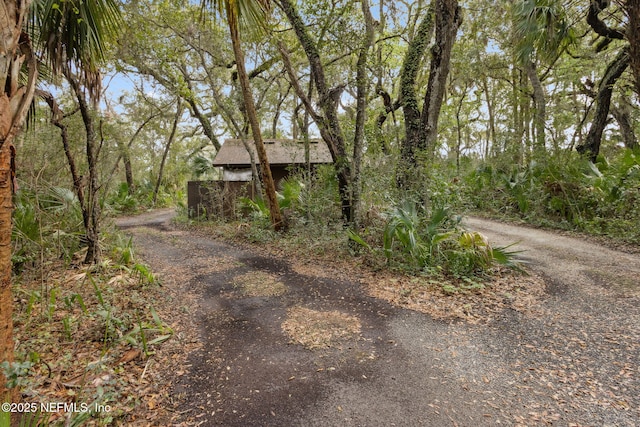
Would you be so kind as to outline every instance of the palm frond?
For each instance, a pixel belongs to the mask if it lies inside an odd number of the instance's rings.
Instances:
[[[31,17],[34,21],[29,26],[35,36],[38,31],[38,45],[44,58],[56,75],[65,70],[71,70],[75,68],[76,72],[80,72],[85,85],[94,99],[98,98],[100,91],[100,77],[97,65],[105,61],[108,40],[115,38],[117,30],[122,21],[117,2],[113,0],[35,0]]]
[[[506,246],[496,247],[491,249],[491,256],[493,261],[501,265],[523,272],[522,265],[527,262],[517,256],[523,252],[522,250],[510,250],[510,248],[519,242],[516,242]]]
[[[266,29],[267,17],[271,7],[270,0],[201,0],[201,6],[203,17],[208,10],[213,12],[227,21],[230,26],[237,28],[239,27],[242,31],[250,33]]]
[[[575,43],[576,37],[573,28],[569,25],[565,9],[558,0],[521,0],[514,4],[513,10],[515,23],[515,34],[518,41],[515,47],[517,59],[521,62],[533,60],[533,55],[537,54],[542,58],[548,61],[552,61],[560,51]]]

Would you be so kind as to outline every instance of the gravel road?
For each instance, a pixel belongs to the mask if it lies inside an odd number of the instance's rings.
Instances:
[[[174,425],[267,426],[489,426],[501,425],[624,426],[640,426],[640,329],[639,278],[640,258],[576,239],[537,230],[473,218],[466,219],[467,226],[485,234],[498,244],[517,242],[532,269],[547,278],[547,293],[533,314],[507,310],[486,324],[472,325],[462,321],[444,322],[414,311],[397,307],[368,295],[361,284],[352,281],[349,272],[320,276],[299,273],[290,260],[275,259],[250,249],[242,249],[193,232],[173,229],[169,222],[171,211],[118,221],[119,225],[134,236],[135,245],[167,285],[196,296],[176,306],[190,312],[196,321],[201,348],[189,354],[185,372],[173,377]],[[294,307],[302,307],[319,312],[339,311],[360,321],[360,333],[328,348],[308,349],[291,341],[282,327]],[[250,296],[237,292],[238,279],[257,272],[278,278],[287,291],[271,296]]]

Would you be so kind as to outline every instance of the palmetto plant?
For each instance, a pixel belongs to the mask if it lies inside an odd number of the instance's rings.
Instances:
[[[34,191],[20,191],[15,198],[15,209],[13,217],[12,242],[12,258],[14,271],[20,272],[23,264],[35,261],[46,253],[55,253],[58,258],[70,259],[71,255],[78,250],[82,226],[82,219],[77,199],[72,191],[66,188],[51,186],[45,186],[45,188]]]
[[[420,220],[415,203],[411,202],[406,202],[401,205],[395,207],[388,215],[388,221],[384,231],[383,249],[388,261],[392,259],[394,243],[398,242],[404,253],[417,260],[423,259],[428,251],[419,234]]]
[[[302,184],[294,180],[286,180],[282,182],[281,191],[276,193],[280,209],[294,209],[301,205],[302,192],[303,188]],[[243,207],[247,209],[258,219],[270,218],[270,211],[266,201],[261,198],[252,199],[244,197],[239,199]]]
[[[436,208],[429,217],[425,216],[416,203],[411,201],[406,201],[392,209],[388,216],[388,221],[384,231],[383,246],[385,255],[388,261],[392,260],[394,245],[396,241],[403,252],[420,267],[424,267],[430,264],[440,254],[440,244],[455,235],[455,225],[460,221],[452,218],[447,209],[443,208]]]
[[[484,272],[496,264],[501,264],[511,268],[519,269],[519,262],[516,258],[518,251],[509,250],[509,246],[505,247],[492,247],[487,238],[478,232],[466,231],[460,227],[460,217],[454,216],[445,208],[437,208],[430,212],[411,201],[404,201],[389,211],[383,235],[383,245],[382,249],[389,265],[393,262],[409,268],[432,272],[439,271],[459,277],[467,277]],[[349,239],[369,250],[376,251],[366,240],[350,229],[348,233]]]
[[[286,179],[282,181],[280,190],[277,194],[278,199],[279,203],[281,209],[287,209],[294,208],[298,206],[302,203],[302,196],[304,185],[300,181],[293,179]]]
[[[14,245],[12,253],[12,260],[15,268],[19,271],[24,263],[32,259],[39,251],[41,243],[40,239],[41,235],[40,228],[40,223],[37,218],[36,207],[32,204],[18,201],[14,215],[14,226],[12,232],[12,238]]]

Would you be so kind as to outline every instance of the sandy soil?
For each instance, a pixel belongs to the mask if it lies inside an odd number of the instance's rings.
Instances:
[[[167,370],[166,380],[172,382],[172,425],[273,426],[492,426],[497,425],[640,426],[640,258],[553,233],[471,218],[465,220],[468,227],[482,232],[499,244],[517,243],[532,270],[547,278],[546,294],[534,303],[540,306],[530,311],[504,310],[486,323],[474,324],[463,321],[445,321],[371,297],[349,271],[320,275],[301,274],[289,260],[278,259],[247,249],[241,249],[195,233],[175,230],[169,224],[172,212],[164,211],[118,222],[133,235],[136,247],[171,291],[185,296],[174,308],[191,314],[183,332],[195,335],[202,345]],[[344,332],[339,321],[327,322],[324,327],[332,332],[322,346],[307,346],[291,337],[291,313],[326,313],[344,321]],[[244,291],[247,277],[269,277],[279,291],[262,295]]]

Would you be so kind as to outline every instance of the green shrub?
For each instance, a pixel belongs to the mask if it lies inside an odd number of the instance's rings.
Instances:
[[[465,174],[461,191],[462,204],[474,210],[521,218],[534,223],[562,228],[570,228],[597,234],[607,234],[637,243],[640,238],[640,154],[626,149],[612,152],[610,157],[600,156],[595,164],[573,153],[562,152],[522,167],[501,166],[495,159],[481,163]]]
[[[405,201],[389,211],[382,238],[382,250],[388,265],[397,265],[417,271],[432,272],[443,272],[447,274],[464,277],[482,273],[497,264],[503,264],[514,268],[517,264],[515,258],[516,252],[511,252],[503,248],[492,248],[485,236],[477,232],[467,232],[460,227],[460,217],[454,216],[446,208],[438,208],[428,211],[413,201]],[[355,243],[370,250],[376,250],[362,237],[350,229],[349,238]]]

